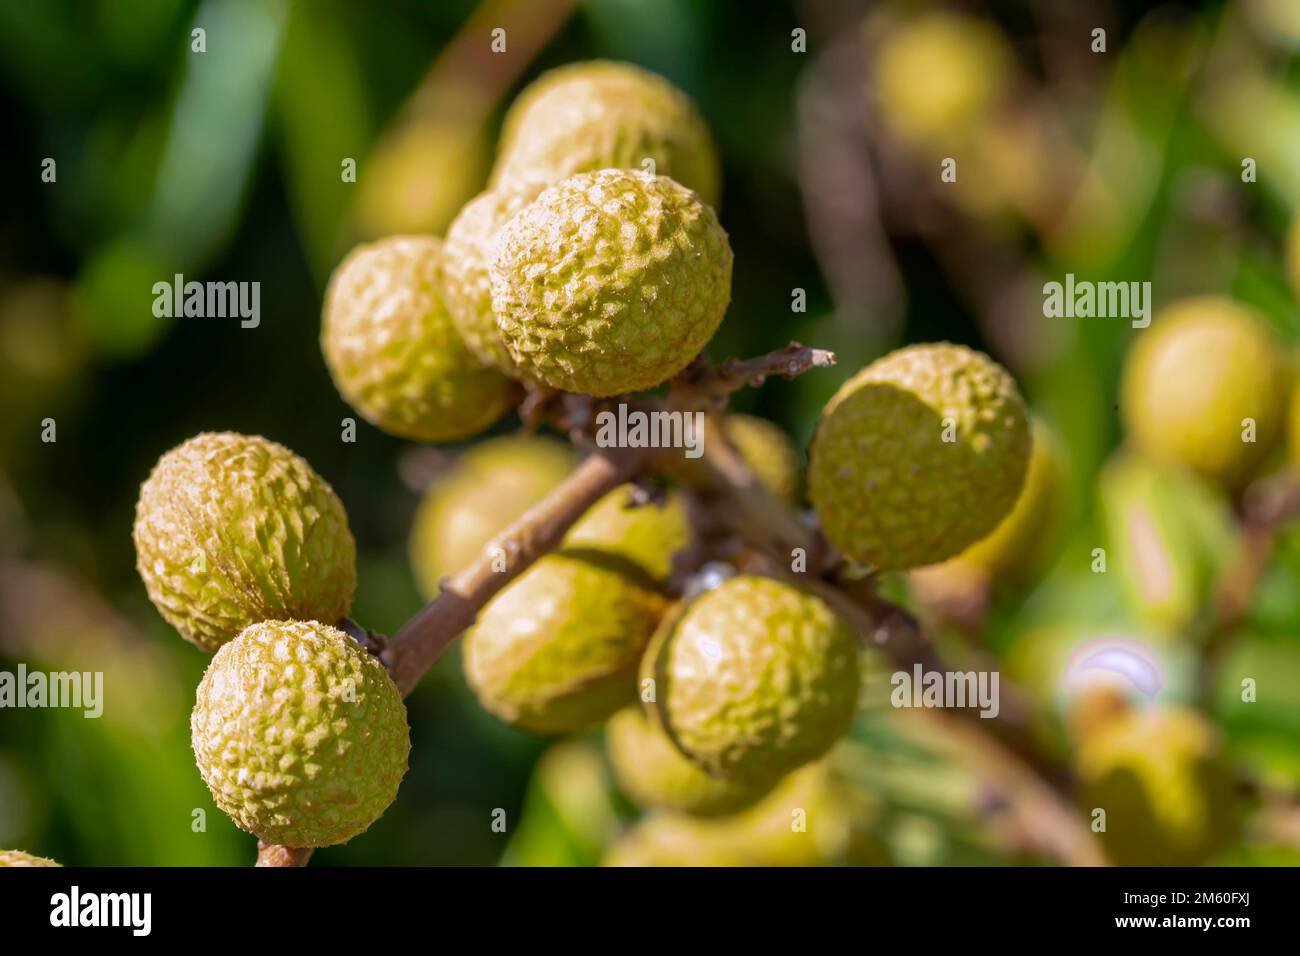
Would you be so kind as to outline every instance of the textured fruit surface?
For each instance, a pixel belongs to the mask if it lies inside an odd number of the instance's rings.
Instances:
[[[641,504],[635,502],[635,487],[629,484],[617,488],[596,502],[572,528],[565,539],[565,549],[577,553],[596,551],[627,563],[625,571],[635,577],[645,577],[656,586],[666,585],[672,577],[675,559],[692,547],[693,534],[685,499],[678,491],[668,491],[662,501],[651,501]]]
[[[655,809],[700,816],[732,813],[752,803],[766,792],[767,786],[749,784],[710,776],[684,756],[646,716],[639,706],[630,706],[614,715],[606,726],[606,749],[619,789],[642,809]]]
[[[1156,708],[1125,713],[1102,724],[1096,734],[1083,740],[1077,758],[1082,805],[1089,813],[1096,807],[1106,810],[1106,830],[1098,835],[1107,854],[1116,865],[1187,866],[1200,864],[1235,839],[1238,823],[1233,779],[1219,755],[1215,730],[1195,712],[1170,708]]]
[[[0,850],[0,868],[7,867],[59,867],[60,865],[52,860],[32,855],[22,851],[12,850]]]
[[[1148,329],[1139,332],[1126,360],[1121,388],[1122,411],[1130,439],[1145,454],[1158,461],[1181,465],[1234,489],[1253,476],[1284,432],[1285,410],[1290,380],[1279,341],[1261,316],[1252,309],[1222,297],[1208,296],[1184,300],[1161,311]],[[1247,418],[1255,422],[1254,441],[1243,441]]]
[[[479,556],[492,538],[534,505],[565,478],[575,465],[575,457],[569,446],[549,438],[520,434],[488,439],[463,452],[446,474],[429,487],[417,509],[410,538],[410,556],[417,585],[422,595],[430,600],[439,593],[441,579],[462,569]]]
[[[904,23],[885,38],[874,62],[874,98],[882,120],[893,133],[911,145],[923,147],[950,145],[954,138],[973,134],[986,122],[1005,93],[1015,60],[999,30],[978,19],[942,11]]]
[[[514,371],[514,362],[501,338],[492,302],[489,267],[496,250],[496,241],[503,226],[541,191],[541,184],[521,183],[483,192],[465,205],[449,228],[440,262],[439,279],[446,305],[457,330],[467,346],[481,360],[508,374]]]
[[[1022,490],[1012,510],[991,533],[950,560],[914,571],[911,579],[921,595],[941,599],[945,595],[968,587],[1009,588],[1032,583],[1054,555],[1059,537],[1060,513],[1066,488],[1065,454],[1060,439],[1040,418],[1032,420],[1032,451]]]
[[[825,753],[847,729],[854,713],[859,682],[854,634],[823,600],[788,584],[753,576],[736,576],[696,598],[658,634],[644,662],[642,678],[653,678],[656,698],[651,708],[656,720],[683,753],[710,774],[759,783],[771,781]]]
[[[463,662],[467,680],[483,707],[508,724],[533,733],[556,734],[585,730],[635,699],[636,667],[665,607],[666,599],[604,564],[597,555],[561,551],[543,558],[494,598],[465,637]]]
[[[755,474],[761,484],[775,497],[792,505],[798,505],[801,497],[801,467],[799,454],[786,434],[781,428],[765,419],[741,414],[732,414],[723,419],[723,432]]]
[[[334,271],[325,300],[322,333],[322,349],[333,380],[343,398],[376,427],[400,437],[423,441],[448,441],[472,436],[495,422],[511,404],[514,388],[506,377],[482,364],[460,338],[438,290],[437,275],[443,244],[432,237],[398,236],[355,248]]]
[[[1032,448],[1027,412],[1010,375],[985,355],[960,346],[944,343],[909,346],[878,359],[847,381],[825,407],[810,450],[809,494],[829,541],[849,558],[879,570],[902,570],[947,560],[994,530],[1013,507],[1020,493]]]
[[[543,75],[521,93],[505,118],[493,184],[539,179],[550,185],[578,173],[607,169],[640,169],[671,177],[696,192],[704,203],[716,205],[719,193],[719,160],[709,130],[689,99],[663,78],[630,64],[600,61],[567,65]]]
[[[150,598],[163,617],[187,640],[213,651],[249,625],[260,620],[297,618],[336,621],[348,613],[356,584],[355,545],[343,506],[328,484],[305,461],[285,447],[262,438],[231,433],[203,433],[164,454],[141,488],[133,532],[139,571]]]
[[[629,171],[605,170],[577,175],[545,190],[502,229],[491,268],[492,300],[502,338],[521,373],[563,390],[605,396],[653,387],[684,368],[714,335],[730,300],[732,257],[729,241],[712,210],[672,179]]]
[[[315,847],[342,843],[365,831],[393,802],[406,769],[410,743],[405,707],[398,690],[377,658],[340,630],[312,621],[270,621],[252,625],[215,654],[198,688],[190,726],[197,765],[217,805],[242,828],[264,840],[293,847]]]

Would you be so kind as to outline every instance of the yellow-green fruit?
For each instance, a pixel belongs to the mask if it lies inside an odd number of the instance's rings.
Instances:
[[[798,505],[800,500],[801,472],[800,456],[783,429],[765,419],[741,414],[733,414],[723,418],[722,427],[725,437],[733,445],[767,491],[775,497],[791,505]]]
[[[565,66],[543,75],[521,93],[505,118],[493,184],[532,180],[554,183],[578,173],[607,169],[641,169],[671,177],[697,193],[703,202],[716,206],[720,184],[718,156],[708,128],[689,99],[663,78],[630,64],[598,61]]]
[[[960,346],[943,343],[909,346],[878,359],[847,381],[825,407],[810,450],[809,495],[829,541],[848,557],[878,570],[902,570],[947,560],[993,531],[1011,510],[1020,494],[1032,449],[1028,416],[1011,375],[985,355]]]
[[[602,867],[740,867],[748,865],[749,861],[742,851],[709,821],[669,814],[662,814],[645,818],[627,831],[608,851],[602,861]]]
[[[1293,467],[1300,466],[1300,384],[1292,390],[1288,408],[1288,459]]]
[[[881,119],[893,134],[912,147],[936,148],[969,137],[988,121],[1006,93],[1014,73],[1014,58],[1006,41],[996,27],[978,19],[949,12],[938,12],[905,21],[884,38],[874,62],[874,97]]]
[[[1031,583],[1048,562],[1056,543],[1058,519],[1066,484],[1065,455],[1059,438],[1041,419],[1032,418],[1032,451],[1022,490],[1012,510],[991,533],[948,561],[911,572],[912,581],[919,593],[928,598],[940,600],[969,588],[1009,588]]]
[[[606,749],[619,789],[642,809],[657,809],[698,816],[710,816],[734,812],[752,803],[766,792],[768,787],[710,776],[680,753],[663,732],[647,719],[640,707],[633,705],[612,716],[606,728]]]
[[[604,563],[598,555],[560,551],[541,559],[489,603],[465,638],[463,662],[466,678],[482,706],[507,724],[532,733],[557,734],[580,731],[598,723],[635,699],[636,666],[665,608],[666,599]]]
[[[163,617],[186,639],[207,650],[215,650],[253,622],[270,619],[311,619],[335,621],[347,615],[356,586],[355,545],[343,506],[329,485],[305,461],[283,446],[260,437],[226,433],[202,433],[163,455],[141,488],[133,532],[138,569],[150,598]]]
[[[1286,265],[1288,274],[1295,296],[1300,299],[1300,214],[1297,214],[1293,219],[1288,235],[1288,240],[1286,253],[1287,257]]]
[[[1122,866],[1196,866],[1231,843],[1237,834],[1239,820],[1234,781],[1220,753],[1216,730],[1195,712],[1169,707],[1155,707],[1114,716],[1081,742],[1077,760],[1082,805],[1087,812],[1105,809],[1106,830],[1098,835],[1110,860]]]
[[[432,117],[403,124],[388,132],[365,163],[358,182],[357,217],[361,233],[366,237],[417,234],[440,235],[465,201],[481,187],[486,174],[490,152],[480,115],[444,109]]]
[[[216,803],[237,825],[267,842],[294,847],[317,847],[342,843],[365,831],[392,804],[407,768],[409,730],[401,694],[378,659],[341,630],[313,621],[269,621],[252,625],[216,653],[198,687],[191,723],[192,743],[198,767]]]
[[[642,677],[654,679],[655,699],[651,709],[659,725],[686,756],[710,774],[755,783],[767,783],[824,754],[847,729],[854,713],[859,683],[854,635],[844,621],[819,597],[788,584],[754,576],[736,576],[696,598],[658,634],[643,663]]]
[[[0,868],[9,867],[60,867],[61,865],[52,860],[32,855],[22,851],[12,850],[0,850]]]
[[[688,190],[666,177],[613,169],[578,175],[549,188],[508,222],[499,235],[491,268],[492,302],[503,341],[521,373],[559,389],[601,397],[654,387],[685,367],[711,338],[722,320],[730,298],[732,257],[729,241],[712,210]]]
[[[417,508],[410,539],[410,557],[418,589],[427,600],[437,596],[443,577],[455,573],[479,557],[492,538],[536,504],[572,470],[576,460],[569,446],[549,438],[519,434],[489,439],[466,450],[447,473],[430,487]]]
[[[1122,412],[1130,438],[1141,452],[1157,461],[1184,466],[1229,488],[1237,488],[1255,473],[1283,434],[1290,377],[1279,341],[1262,316],[1252,309],[1224,297],[1208,296],[1184,300],[1162,310],[1149,329],[1140,332],[1127,357],[1121,389]]]
[[[575,553],[595,552],[618,559],[620,569],[635,577],[643,577],[657,586],[666,585],[672,577],[676,559],[690,548],[693,542],[693,533],[684,496],[676,491],[668,491],[662,501],[651,501],[640,505],[635,502],[635,486],[628,484],[615,489],[592,506],[568,533],[564,543],[566,550]]]
[[[481,193],[464,206],[449,228],[440,263],[440,284],[449,314],[464,342],[478,358],[508,374],[514,372],[514,362],[501,338],[492,304],[489,266],[495,255],[496,241],[502,227],[540,192],[541,184],[526,183],[509,185]]]
[[[341,396],[369,421],[390,434],[421,441],[448,441],[469,437],[488,427],[506,411],[514,399],[514,388],[508,378],[482,364],[462,341],[453,324],[438,289],[437,274],[443,247],[439,239],[416,236],[398,236],[355,248],[333,273],[325,301],[321,343],[328,367]]]

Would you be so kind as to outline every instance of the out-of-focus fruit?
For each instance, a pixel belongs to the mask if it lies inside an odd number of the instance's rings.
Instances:
[[[431,442],[458,440],[477,434],[501,417],[514,399],[514,385],[496,370],[484,366],[464,344],[454,326],[439,292],[437,278],[443,243],[431,237],[397,236],[355,248],[334,271],[325,299],[321,344],[332,377],[343,398],[376,427],[400,437]]]
[[[1184,466],[1230,489],[1238,488],[1256,473],[1285,431],[1285,407],[1291,378],[1279,341],[1263,317],[1252,309],[1224,297],[1206,296],[1183,300],[1160,311],[1149,329],[1139,332],[1125,363],[1120,400],[1129,436],[1138,449],[1156,461]],[[1247,418],[1254,422],[1254,439],[1247,442]]]
[[[356,584],[355,549],[345,510],[330,486],[301,458],[283,446],[260,437],[226,433],[203,433],[164,454],[141,488],[133,532],[138,569],[150,598],[163,617],[186,639],[207,650],[214,650],[254,622],[270,619],[305,619],[337,621],[348,613]]]
[[[693,533],[684,496],[680,492],[669,490],[661,501],[635,502],[636,488],[629,484],[615,489],[593,505],[573,527],[565,538],[564,548],[573,553],[597,552],[626,563],[625,573],[645,577],[659,587],[665,585],[672,579],[676,559],[692,547]]]
[[[787,435],[781,428],[765,419],[743,414],[731,414],[722,419],[722,432],[770,494],[792,506],[797,506],[801,498],[801,466],[799,454]]]
[[[341,630],[312,621],[270,621],[252,625],[216,653],[199,685],[191,720],[192,742],[198,767],[217,805],[242,828],[268,842],[294,847],[317,847],[342,843],[365,831],[393,802],[406,769],[410,745],[406,711],[399,691],[378,659]]]
[[[985,355],[960,346],[945,343],[910,346],[880,358],[848,380],[825,407],[810,451],[809,494],[828,540],[845,555],[878,570],[901,570],[939,562],[955,555],[994,530],[1013,507],[1021,491],[1031,451],[1028,415],[1011,376]]]

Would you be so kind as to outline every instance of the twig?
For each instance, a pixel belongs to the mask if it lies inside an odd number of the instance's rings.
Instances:
[[[679,407],[685,405],[697,407],[724,402],[732,394],[747,386],[757,386],[770,377],[779,375],[788,379],[798,376],[811,369],[835,365],[835,353],[822,349],[803,346],[795,341],[784,347],[755,358],[746,360],[728,359],[719,366],[711,367],[701,361],[693,364],[671,382],[669,403]]]
[[[306,865],[313,851],[311,848],[293,848],[271,844],[259,840],[256,867],[301,867]]]

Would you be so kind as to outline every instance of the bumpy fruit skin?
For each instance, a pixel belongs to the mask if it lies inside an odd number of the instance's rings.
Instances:
[[[269,621],[252,625],[215,654],[198,688],[191,720],[192,743],[198,767],[216,803],[238,826],[266,841],[293,847],[317,847],[343,843],[365,831],[392,804],[407,768],[409,730],[401,695],[379,660],[341,630],[313,621]]]
[[[881,118],[892,133],[912,147],[936,148],[973,135],[990,120],[1014,76],[1014,58],[1003,35],[994,26],[974,18],[949,12],[937,12],[904,22],[884,38],[874,63],[874,98]]]
[[[635,698],[636,666],[665,608],[667,599],[602,562],[596,553],[560,551],[541,559],[489,603],[465,637],[463,662],[466,679],[482,706],[501,720],[521,730],[539,734],[559,734],[580,731],[599,723]]]
[[[765,419],[741,414],[733,414],[723,418],[722,429],[724,434],[769,493],[790,505],[797,506],[801,498],[801,467],[799,454],[783,430]]]
[[[605,396],[654,387],[685,367],[711,338],[721,322],[730,298],[732,254],[728,239],[712,210],[687,190],[669,178],[611,169],[575,176],[545,190],[502,229],[491,268],[492,302],[502,339],[522,374],[563,390]]]
[[[513,387],[506,377],[482,364],[460,339],[439,292],[437,276],[442,250],[441,241],[430,237],[398,236],[355,248],[335,270],[326,295],[322,327],[322,349],[336,387],[347,402],[376,427],[397,436],[420,441],[449,441],[469,437],[488,427],[504,413],[513,400]]]
[[[614,715],[606,726],[606,749],[619,789],[642,809],[656,809],[697,816],[710,816],[732,813],[751,804],[765,793],[769,787],[710,776],[679,752],[672,743],[645,715],[639,706],[631,706]]]
[[[912,583],[925,598],[941,601],[967,588],[1007,589],[1031,584],[1049,562],[1058,542],[1059,516],[1066,488],[1065,456],[1060,439],[1040,418],[1032,419],[1032,451],[1022,490],[1012,510],[992,532],[950,560],[911,572]]]
[[[1088,811],[1098,807],[1106,810],[1106,831],[1098,835],[1107,854],[1116,865],[1188,866],[1201,864],[1234,841],[1239,823],[1233,780],[1219,753],[1215,730],[1193,711],[1170,708],[1156,708],[1120,714],[1103,723],[1095,734],[1082,741],[1077,760],[1082,806]]]
[[[537,503],[569,474],[577,460],[568,445],[546,437],[518,434],[488,439],[463,452],[444,476],[431,485],[416,510],[410,541],[410,556],[416,583],[422,595],[430,600],[439,593],[441,579],[462,569],[481,554],[492,538]]]
[[[678,491],[668,491],[663,500],[635,504],[635,487],[629,484],[618,487],[595,503],[572,528],[565,539],[564,548],[575,553],[595,551],[627,564],[619,569],[638,579],[644,579],[656,587],[666,586],[672,578],[676,559],[693,547],[694,537],[685,499]]]
[[[1011,375],[986,356],[964,347],[943,343],[909,346],[881,357],[848,380],[825,407],[810,450],[809,494],[829,541],[848,557],[878,570],[902,570],[947,560],[991,532],[1012,509],[1020,493],[1031,452],[1029,417]]]
[[[743,575],[731,578],[695,599],[674,620],[666,620],[642,664],[642,680],[653,678],[656,698],[650,709],[658,724],[686,756],[711,775],[765,784],[824,754],[847,729],[854,713],[859,684],[854,633],[823,600],[796,587],[769,579]]]
[[[50,859],[35,856],[22,851],[12,850],[0,850],[0,868],[9,867],[59,867],[62,865]]]
[[[501,230],[510,219],[536,197],[542,187],[541,183],[524,182],[485,191],[466,204],[449,228],[440,262],[439,280],[448,311],[462,339],[479,359],[507,374],[514,374],[514,362],[501,338],[492,302],[489,266],[495,256],[497,239]]]
[[[1205,296],[1185,300],[1165,308],[1148,329],[1139,332],[1126,360],[1121,387],[1121,406],[1129,437],[1140,451],[1156,461],[1183,466],[1233,490],[1255,474],[1283,433],[1290,376],[1278,341],[1262,316],[1250,308],[1223,297]],[[1255,442],[1242,441],[1245,418],[1256,421]]]
[[[133,533],[138,569],[150,598],[163,617],[186,639],[204,649],[213,651],[251,624],[260,620],[301,618],[335,621],[347,615],[356,586],[355,545],[343,506],[329,485],[305,461],[283,446],[260,437],[226,433],[202,433],[163,455],[140,490]]]
[[[646,160],[653,161],[655,174],[670,176],[698,194],[703,202],[716,206],[720,187],[718,155],[708,128],[689,99],[660,76],[628,64],[600,61],[567,65],[543,75],[521,93],[505,118],[493,185],[540,179],[549,185],[575,174],[605,169],[645,169]]]

